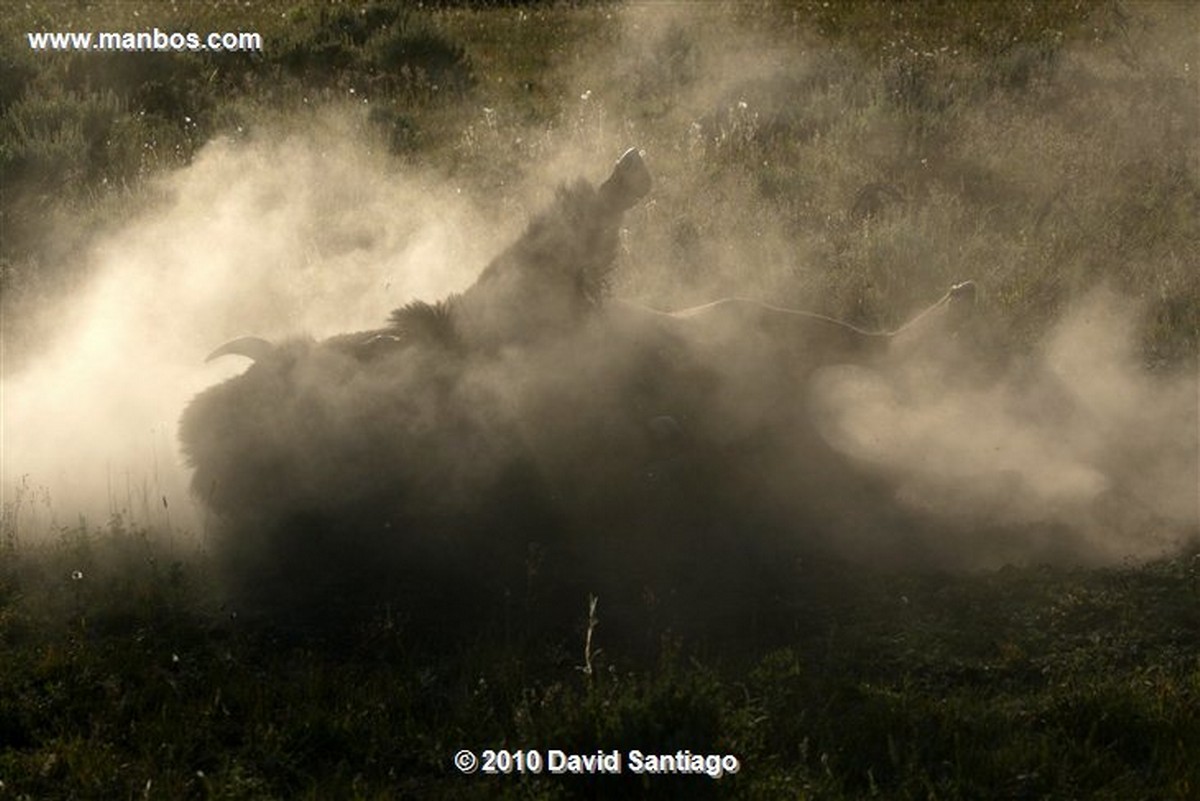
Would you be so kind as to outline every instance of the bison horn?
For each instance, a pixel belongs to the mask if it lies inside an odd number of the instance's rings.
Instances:
[[[254,361],[259,361],[273,354],[275,350],[275,346],[267,340],[258,337],[249,336],[238,338],[225,343],[207,356],[205,361],[210,362],[219,357],[226,355],[239,355],[247,357]]]

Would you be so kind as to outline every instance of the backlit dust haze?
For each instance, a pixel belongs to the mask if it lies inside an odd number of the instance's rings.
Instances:
[[[761,133],[771,118],[793,126],[799,91],[816,133],[794,146],[795,158],[824,163],[850,187],[878,178],[875,162],[907,145],[883,111],[845,132],[858,159],[842,165],[838,129],[852,57],[814,48],[794,57],[752,30],[690,21],[677,5],[638,5],[620,11],[611,49],[563,67],[573,93],[557,129],[525,131],[501,109],[482,111],[470,147],[524,148],[530,163],[488,199],[463,171],[452,176],[398,162],[365,136],[345,108],[267,127],[246,138],[215,138],[186,167],[154,179],[158,201],[101,234],[87,253],[86,283],[37,313],[53,317],[55,335],[3,377],[3,493],[7,520],[22,538],[42,538],[78,523],[103,524],[113,517],[200,536],[206,515],[191,495],[177,440],[180,414],[196,393],[246,369],[242,359],[203,360],[227,339],[250,334],[278,340],[378,328],[396,306],[463,290],[551,196],[555,183],[583,177],[598,183],[625,146],[643,146],[657,188],[627,215],[615,293],[662,307],[705,302],[730,294],[826,311],[823,289],[870,296],[857,323],[892,328],[958,279],[977,279],[983,287],[984,325],[995,321],[999,308],[988,301],[989,279],[1003,277],[1009,252],[990,240],[966,254],[951,237],[988,228],[986,216],[947,223],[945,239],[897,236],[908,273],[825,279],[811,265],[834,249],[870,248],[869,232],[905,223],[895,216],[848,235],[847,198],[806,176],[793,185],[800,224],[761,211],[756,204],[762,187],[735,170],[710,170],[704,160]],[[1193,539],[1200,524],[1197,368],[1150,372],[1140,356],[1144,306],[1098,283],[1077,295],[1031,351],[1004,361],[971,337],[908,353],[899,341],[891,358],[873,367],[826,367],[796,402],[838,456],[889,487],[898,505],[929,525],[912,534],[932,564],[969,569],[1043,560],[1100,564],[1155,557]],[[1063,158],[1052,142],[1013,138],[1012,147],[1029,147],[1033,175],[1004,175],[995,187],[1017,187],[993,206],[1031,204],[1052,189],[1039,184]],[[651,107],[676,87],[682,99],[634,123],[619,118],[625,91]],[[1148,158],[1155,144],[1140,144],[1138,114],[1114,112],[1113,136]],[[849,550],[858,556],[896,544],[883,517]],[[1083,226],[1103,225],[1109,204],[1048,207]],[[1064,62],[1082,82],[1104,80],[1105,72],[1082,57]],[[973,124],[986,125],[1010,112],[999,107],[980,112]],[[934,198],[953,182],[943,175],[924,188]],[[986,157],[956,143],[958,163]],[[1063,117],[1063,132],[1097,122]],[[1166,29],[1169,47],[1186,48]]]
[[[347,142],[348,133],[332,127],[267,143],[212,142],[187,169],[161,178],[162,205],[103,236],[91,253],[93,279],[51,311],[61,323],[42,355],[4,383],[4,437],[5,503],[21,501],[25,526],[76,524],[80,513],[101,524],[117,513],[141,522],[164,523],[192,527],[198,525],[175,441],[180,411],[195,392],[246,367],[235,358],[204,364],[204,357],[222,342],[247,333],[279,338],[289,335],[321,336],[378,325],[392,308],[414,297],[436,297],[467,285],[486,259],[488,236],[477,235],[480,218],[451,186],[390,169],[385,160]]]
[[[1069,309],[1029,359],[997,376],[971,369],[978,355],[950,341],[938,356],[898,360],[883,371],[830,367],[813,382],[814,403],[829,441],[841,452],[866,462],[893,482],[898,500],[952,526],[937,531],[934,545],[951,562],[996,566],[1012,561],[1075,559],[1099,563],[1163,556],[1195,533],[1200,493],[1197,477],[1197,389],[1195,375],[1151,376],[1141,368],[1135,352],[1137,305],[1099,288]]]

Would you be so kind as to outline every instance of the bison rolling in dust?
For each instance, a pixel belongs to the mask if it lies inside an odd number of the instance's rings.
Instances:
[[[240,603],[328,620],[385,601],[402,607],[414,622],[436,626],[471,620],[486,624],[540,610],[576,616],[588,592],[604,595],[609,608],[703,611],[770,586],[799,553],[829,540],[842,504],[876,503],[882,497],[816,435],[804,398],[809,375],[823,364],[870,361],[903,339],[951,319],[973,299],[973,284],[961,284],[900,333],[869,333],[828,318],[736,299],[667,314],[607,297],[623,213],[649,192],[651,179],[638,151],[630,150],[600,187],[581,182],[562,188],[551,206],[460,295],[398,309],[384,328],[315,341],[234,340],[212,354],[249,356],[254,362],[244,373],[198,395],[183,414],[180,439],[194,471],[193,490],[210,511],[212,535]]]

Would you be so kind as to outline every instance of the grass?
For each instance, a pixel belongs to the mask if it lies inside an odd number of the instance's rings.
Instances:
[[[521,217],[521,187],[600,167],[631,143],[645,148],[658,182],[651,202],[631,212],[617,291],[666,307],[735,293],[815,309],[870,326],[891,327],[963,277],[985,287],[980,310],[1005,354],[1027,353],[1070,301],[1104,282],[1144,302],[1143,363],[1164,371],[1191,369],[1200,342],[1200,165],[1197,161],[1197,9],[1185,4],[772,3],[629,9],[610,4],[354,5],[277,1],[244,5],[211,3],[23,4],[0,22],[0,256],[6,371],[29,361],[52,324],[33,312],[88,277],[90,248],[111,226],[156,203],[155,177],[186,166],[214,137],[269,138],[316,109],[340,109],[395,163],[436,170],[508,217]],[[204,550],[121,520],[18,537],[8,508],[0,544],[0,798],[555,798],[628,796],[846,799],[1193,798],[1200,793],[1200,554],[1098,570],[1029,566],[971,575],[877,573],[841,563],[808,572],[779,603],[781,620],[768,636],[690,638],[651,626],[645,648],[631,649],[607,632],[605,599],[579,598],[576,632],[536,640],[536,608],[505,633],[481,627],[449,645],[416,637],[401,611],[384,608],[336,633],[300,631],[223,606],[218,570]],[[462,747],[590,751],[632,747],[736,754],[743,770],[720,780],[460,775],[450,759]],[[268,42],[263,54],[33,54],[23,45],[23,31],[152,27],[176,30],[259,30]]]
[[[1200,781],[1193,755],[1200,746],[1199,697],[1200,554],[1189,553],[1143,566],[1091,571],[1034,567],[973,576],[874,574],[848,566],[827,570],[783,600],[796,614],[785,644],[734,649],[719,641],[687,641],[662,630],[653,653],[639,657],[606,646],[603,598],[592,608],[580,598],[578,639],[507,644],[484,631],[467,631],[453,644],[427,648],[410,638],[402,617],[385,610],[340,632],[291,631],[218,605],[211,565],[202,552],[170,553],[153,533],[113,527],[101,532],[67,531],[57,543],[6,551],[0,575],[0,738],[0,780],[8,797],[303,798],[652,796],[847,798],[1190,798]],[[735,754],[743,767],[736,776],[647,780],[638,777],[458,776],[449,762],[462,747],[588,751],[635,748]]]

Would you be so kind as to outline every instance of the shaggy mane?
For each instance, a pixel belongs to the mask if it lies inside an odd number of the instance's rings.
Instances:
[[[459,295],[452,295],[434,303],[417,300],[412,301],[393,311],[389,317],[389,327],[397,334],[409,341],[431,342],[451,346],[459,345],[459,337],[454,325],[453,306]]]

